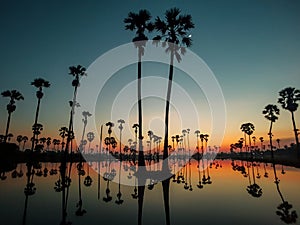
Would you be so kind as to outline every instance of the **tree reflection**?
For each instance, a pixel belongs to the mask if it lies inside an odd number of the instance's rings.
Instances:
[[[284,199],[283,195],[280,190],[279,185],[280,181],[277,176],[276,169],[276,165],[273,160],[273,168],[275,181],[273,182],[276,184],[276,188],[279,195],[281,199],[282,203],[279,204],[277,208],[276,213],[284,223],[288,224],[292,224],[297,222],[298,215],[297,214],[295,210],[293,210],[293,205]]]

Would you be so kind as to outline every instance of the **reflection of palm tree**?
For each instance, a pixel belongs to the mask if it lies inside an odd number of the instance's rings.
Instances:
[[[285,201],[285,200],[282,193],[281,192],[279,186],[280,181],[277,176],[276,169],[276,165],[274,162],[274,158],[272,163],[275,181],[273,182],[276,184],[276,188],[279,195],[281,199],[282,203],[277,207],[276,213],[279,217],[280,215],[280,219],[287,224],[289,224],[296,223],[297,221],[298,216],[295,210],[292,210],[293,207],[292,204],[288,203],[288,201]]]
[[[29,196],[31,196],[35,194],[36,190],[35,183],[33,181],[34,173],[35,173],[31,162],[29,162],[25,165],[27,166],[27,171],[26,175],[27,177],[27,181],[26,185],[24,189],[25,199],[25,204],[24,208],[22,224],[24,225],[26,224],[26,220],[28,204]]]
[[[35,126],[38,122],[38,120],[40,105],[41,99],[42,99],[44,95],[43,90],[43,88],[47,88],[50,87],[50,83],[42,78],[38,78],[31,82],[31,85],[36,86],[34,87],[38,88],[37,93],[36,91],[36,96],[38,100],[36,111],[34,124]],[[34,148],[34,141],[32,141],[32,145],[31,149],[33,152]],[[33,133],[33,139],[37,139],[36,134]]]
[[[6,143],[9,130],[10,123],[12,111],[13,113],[16,109],[15,101],[24,100],[24,98],[22,94],[16,90],[12,90],[10,91],[8,90],[3,92],[0,94],[4,97],[9,97],[10,99],[9,103],[7,105],[8,116],[6,128],[4,139],[4,143],[5,141]]]
[[[173,8],[166,11],[165,14],[166,21],[162,21],[159,17],[156,18],[155,25],[156,30],[160,32],[161,34],[155,37],[153,40],[158,41],[164,39],[164,44],[168,45],[165,52],[170,53],[169,76],[168,86],[167,93],[166,101],[165,120],[165,127],[164,146],[163,159],[166,159],[168,156],[168,137],[169,115],[169,111],[171,95],[172,84],[173,76],[173,67],[174,57],[176,57],[177,61],[180,62],[181,58],[179,51],[183,54],[186,52],[185,47],[190,47],[192,43],[191,37],[188,32],[194,27],[191,15],[180,15],[180,10],[177,8]]]
[[[77,165],[78,175],[78,188],[79,200],[77,204],[76,205],[77,209],[75,213],[77,217],[78,216],[83,216],[86,212],[86,210],[82,208],[83,206],[82,196],[81,187],[81,176],[85,174],[85,171],[84,173],[82,162],[81,162]]]
[[[142,131],[143,133],[142,126],[142,110],[141,87],[142,68],[142,64],[141,60],[144,53],[144,47],[146,46],[146,42],[148,39],[145,34],[145,31],[151,32],[154,28],[154,25],[150,22],[149,22],[151,18],[150,12],[146,10],[140,10],[138,14],[131,12],[129,13],[127,18],[124,19],[125,27],[125,29],[132,30],[130,31],[136,30],[136,35],[133,39],[132,42],[133,40],[135,46],[138,50],[138,88],[137,92],[138,96],[138,114],[139,136],[139,147],[138,162],[141,165],[145,166],[143,150],[142,149],[142,142],[143,136]]]
[[[298,106],[297,102],[300,101],[300,90],[290,87],[284,89],[279,92],[280,97],[278,99],[278,103],[280,103],[283,109],[285,109],[291,112],[292,120],[294,131],[296,143],[298,151],[298,157],[300,157],[300,149],[298,135],[298,130],[296,127],[295,119],[294,116],[294,112],[297,110]]]
[[[272,157],[273,159],[273,153],[272,136],[272,126],[274,122],[278,119],[279,111],[278,107],[275,105],[268,104],[264,109],[262,113],[265,115],[265,118],[271,121],[268,136],[269,134],[270,145]]]
[[[119,164],[119,176],[118,187],[117,200],[115,202],[116,204],[120,205],[125,201],[121,199],[122,195],[121,190],[121,165],[122,163],[120,159]]]
[[[251,176],[249,171],[249,167],[247,165],[248,169],[249,181],[249,186],[247,186],[247,192],[252,196],[257,198],[261,197],[263,192],[262,193],[262,188],[256,183],[255,178],[253,162],[251,164],[252,172],[253,184],[251,184]]]

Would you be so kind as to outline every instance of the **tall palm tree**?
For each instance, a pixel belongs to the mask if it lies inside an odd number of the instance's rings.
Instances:
[[[74,80],[72,82],[72,86],[74,87],[73,100],[69,102],[71,107],[70,117],[69,122],[68,133],[67,138],[67,142],[65,148],[65,158],[68,153],[70,144],[74,137],[73,126],[73,118],[75,111],[75,107],[80,105],[78,105],[77,101],[76,103],[77,91],[80,84],[80,80],[79,82],[80,77],[87,76],[86,71],[86,70],[83,66],[79,65],[76,66],[70,66],[69,69],[69,74],[73,76],[74,78]],[[64,159],[63,163],[65,161]]]
[[[271,121],[268,135],[269,135],[270,144],[272,159],[273,157],[273,153],[272,136],[273,136],[272,132],[272,128],[273,124],[278,118],[278,116],[280,112],[277,106],[276,105],[268,104],[264,109],[262,113],[265,115],[265,118]]]
[[[186,52],[185,47],[190,47],[192,43],[191,37],[189,33],[194,26],[191,15],[180,15],[180,9],[176,8],[172,8],[165,12],[165,17],[166,21],[162,21],[158,16],[155,21],[155,28],[160,34],[153,39],[156,43],[163,40],[167,47],[166,52],[170,54],[169,75],[168,87],[167,92],[166,100],[165,121],[165,127],[164,146],[163,159],[166,159],[168,156],[168,133],[169,119],[169,111],[171,95],[172,84],[173,76],[173,70],[174,56],[179,63],[181,60],[180,52],[182,55]]]
[[[108,144],[109,150],[110,151],[111,137],[112,131],[112,127],[114,127],[114,123],[110,122],[107,122],[106,125],[108,128],[109,140],[108,138],[109,142],[109,146]]]
[[[154,131],[149,130],[148,133],[147,132],[150,141],[149,144],[149,152],[150,150],[149,154],[151,155],[151,145],[154,133],[152,132]],[[149,160],[151,161],[151,157]]]
[[[119,148],[120,158],[121,160],[121,156],[122,142],[122,136],[123,124],[126,122],[122,119],[119,119],[117,122],[119,123],[119,127],[118,127],[120,131],[120,144]]]
[[[254,125],[251,123],[250,122],[242,124],[240,128],[245,135],[245,147],[246,145],[246,133],[249,137],[249,148],[251,151],[251,136],[253,133],[255,129]]]
[[[141,88],[142,66],[142,57],[144,54],[144,48],[148,39],[146,35],[145,34],[146,31],[150,32],[154,30],[154,25],[150,22],[151,16],[150,12],[144,9],[139,11],[139,13],[135,13],[131,12],[129,13],[127,18],[124,19],[125,27],[126,30],[136,31],[136,34],[132,41],[134,42],[134,44],[138,51],[138,88],[137,92],[138,96],[138,113],[139,135],[139,150],[138,161],[141,165],[145,166],[144,157],[142,147],[142,142],[143,136],[142,131],[142,111]]]
[[[38,79],[34,79],[34,80],[35,81],[31,82],[31,86],[32,85],[38,89],[36,93],[36,96],[38,100],[36,111],[34,124],[35,126],[38,122],[38,119],[40,107],[41,99],[42,99],[44,95],[43,90],[43,88],[47,88],[50,87],[50,83],[44,79],[42,78],[36,78]],[[34,146],[34,142],[33,140],[31,149],[33,152]],[[33,132],[33,139],[35,139],[37,138],[35,134]]]
[[[25,144],[28,140],[28,137],[27,136],[23,136],[22,138],[23,144],[23,151],[25,148]]]
[[[298,136],[298,129],[296,128],[296,124],[294,116],[294,112],[296,111],[298,107],[298,103],[296,102],[300,101],[300,90],[291,87],[287,87],[279,92],[280,97],[278,99],[278,103],[280,103],[283,109],[285,109],[291,112],[292,120],[294,131],[296,143],[298,151],[298,157],[300,157],[300,148]]]
[[[7,97],[11,99],[7,105],[8,116],[6,128],[4,139],[4,143],[5,142],[7,141],[7,137],[9,130],[10,123],[12,111],[13,113],[16,109],[16,104],[15,106],[16,101],[23,100],[24,100],[24,98],[22,94],[19,91],[15,90],[7,90],[3,92],[0,94],[4,97]]]

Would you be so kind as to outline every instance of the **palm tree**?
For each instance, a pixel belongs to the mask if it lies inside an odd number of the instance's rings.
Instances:
[[[180,62],[181,58],[179,51],[180,51],[182,55],[186,52],[185,47],[191,47],[192,41],[190,34],[188,33],[194,26],[191,15],[180,15],[180,10],[177,8],[172,8],[166,11],[165,14],[166,21],[162,21],[158,16],[155,21],[155,27],[158,32],[160,32],[160,35],[158,35],[153,39],[156,43],[163,39],[164,43],[167,47],[166,52],[170,54],[169,75],[168,87],[167,92],[166,100],[165,121],[165,127],[164,146],[163,159],[166,159],[168,156],[168,137],[169,115],[169,111],[171,95],[172,84],[173,76],[173,67],[174,57],[176,57],[177,61]]]
[[[34,87],[38,88],[37,93],[36,91],[36,96],[38,100],[37,106],[36,110],[34,126],[35,125],[38,123],[38,118],[40,106],[41,99],[42,99],[44,94],[43,92],[43,88],[47,88],[50,87],[50,83],[42,78],[37,78],[36,80],[35,78],[33,82],[31,82],[31,85],[36,86]],[[31,149],[33,152],[34,146],[34,142],[33,140]],[[33,134],[33,139],[36,139],[36,137],[34,133]]]
[[[61,141],[62,147],[62,151],[64,149],[65,141],[64,143],[65,138],[68,133],[68,128],[64,126],[60,128],[59,131],[59,135],[62,139],[62,143]]]
[[[290,87],[287,87],[279,92],[280,97],[278,99],[278,103],[280,103],[283,109],[285,109],[291,112],[292,120],[294,131],[296,143],[298,151],[298,157],[300,157],[300,148],[298,136],[298,129],[296,128],[296,124],[294,116],[294,112],[296,111],[298,107],[298,103],[296,102],[300,101],[300,90]]]
[[[153,131],[149,130],[148,133],[147,132],[150,141],[149,144],[149,150],[150,150],[149,154],[151,155],[151,147],[152,139],[154,134]],[[151,161],[151,156],[149,160]]]
[[[146,31],[150,32],[154,30],[154,25],[150,22],[151,16],[149,11],[145,10],[140,10],[139,13],[135,13],[131,12],[129,13],[127,18],[124,19],[125,27],[126,30],[132,30],[130,31],[136,30],[136,34],[132,41],[133,41],[135,46],[138,50],[138,88],[137,92],[138,96],[138,113],[139,135],[139,156],[138,162],[142,165],[144,166],[144,157],[142,147],[142,142],[143,136],[142,131],[142,111],[141,88],[142,67],[142,63],[141,60],[144,53],[144,48],[148,39],[145,34]]]
[[[92,132],[88,132],[87,135],[87,140],[89,141],[89,145],[88,149],[90,152],[90,147],[91,143],[94,139],[95,138],[95,134]]]
[[[137,143],[138,134],[139,124],[133,124],[132,128],[134,129],[135,135],[135,142]],[[135,149],[136,151],[136,147],[135,145]]]
[[[18,143],[19,148],[20,150],[20,145],[22,141],[23,136],[22,135],[18,135],[16,139],[16,140]]]
[[[73,100],[69,102],[71,107],[70,117],[69,122],[68,133],[67,138],[67,142],[65,148],[65,158],[68,153],[69,149],[69,146],[74,137],[73,126],[73,118],[75,111],[75,107],[80,105],[76,102],[77,90],[80,84],[79,79],[80,77],[87,76],[86,71],[86,70],[83,66],[79,65],[75,66],[70,66],[69,69],[69,74],[73,76],[74,78],[74,80],[72,82],[72,86],[74,87]]]
[[[126,122],[122,119],[119,119],[117,122],[119,123],[119,127],[118,127],[120,131],[120,147],[119,145],[120,158],[121,160],[121,154],[122,144],[122,140],[121,142],[122,138],[122,136],[123,124]]]
[[[276,141],[278,145],[278,149],[280,149],[280,142],[281,140],[280,139],[276,139]]]
[[[251,136],[253,133],[255,129],[254,125],[251,123],[250,122],[242,124],[240,128],[245,135],[245,147],[246,145],[246,133],[249,137],[249,148],[251,151]]]
[[[46,144],[47,138],[43,137],[42,136],[39,140],[41,144],[42,142],[43,147],[44,146],[45,142]]]
[[[254,145],[254,149],[256,145],[256,137],[254,136],[252,136],[253,143]]]
[[[10,132],[7,136],[7,140],[9,143],[11,139],[14,135],[11,133]]]
[[[16,109],[16,104],[15,106],[16,101],[23,100],[24,100],[24,98],[22,94],[19,91],[15,90],[8,90],[3,92],[0,94],[4,97],[7,97],[11,99],[7,105],[8,116],[6,128],[4,140],[5,143],[7,141],[7,137],[9,130],[10,123],[12,111],[13,113]]]
[[[25,144],[28,140],[28,137],[27,136],[23,136],[22,138],[23,144],[23,151],[25,148]]]
[[[197,146],[198,154],[198,158],[197,156],[198,160],[200,159],[199,155],[200,157],[199,148],[199,136],[200,132],[201,131],[197,130],[195,132],[197,139]]]
[[[108,148],[109,146],[109,152],[110,150],[111,136],[112,131],[112,127],[114,127],[114,123],[110,122],[107,122],[106,125],[108,128],[109,140],[108,138],[109,142],[107,143],[109,143]]]
[[[273,153],[272,136],[272,127],[274,122],[278,119],[279,111],[278,107],[276,105],[268,104],[264,109],[262,113],[265,115],[265,118],[271,121],[270,126],[269,133],[268,133],[270,142],[271,154],[273,159]]]
[[[46,142],[48,152],[49,150],[49,148],[51,144],[51,137],[47,137]]]
[[[259,137],[259,139],[261,143],[261,151],[263,149],[263,145],[264,139],[263,137]]]
[[[82,121],[84,124],[82,136],[81,141],[80,147],[80,151],[84,150],[83,149],[83,143],[85,135],[86,128],[88,119],[88,117],[92,116],[92,114],[87,111],[83,111],[82,114],[83,117]],[[72,129],[73,129],[72,125],[71,128]]]

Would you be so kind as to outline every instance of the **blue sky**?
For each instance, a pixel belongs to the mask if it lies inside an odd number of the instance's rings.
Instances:
[[[29,132],[34,119],[34,113],[36,104],[35,91],[29,84],[35,77],[43,77],[51,82],[52,86],[45,91],[45,96],[42,101],[40,120],[45,126],[45,136],[52,135],[60,127],[67,124],[68,118],[68,102],[72,96],[71,78],[68,74],[68,66],[80,64],[88,67],[94,60],[107,51],[120,45],[130,42],[133,37],[133,33],[124,30],[123,20],[130,10],[136,12],[140,9],[148,9],[153,17],[162,16],[165,10],[175,6],[181,9],[183,13],[191,14],[196,28],[192,31],[193,45],[190,49],[200,56],[213,71],[220,84],[224,94],[227,110],[227,125],[226,136],[237,140],[241,135],[239,128],[241,123],[251,121],[257,125],[257,136],[262,135],[266,137],[268,122],[260,115],[264,106],[270,103],[276,103],[278,91],[288,86],[300,87],[300,70],[299,66],[300,56],[300,2],[292,0],[286,1],[175,1],[132,1],[28,1],[24,2],[10,1],[1,1],[0,14],[0,23],[1,29],[0,44],[1,48],[0,55],[0,73],[1,79],[0,90],[17,89],[23,93],[25,101],[17,104],[17,109],[14,113],[11,125],[11,132],[16,134]],[[282,111],[280,119],[277,124],[278,133],[284,138],[292,137],[290,118],[288,112]],[[4,132],[6,121],[6,115],[5,107],[7,100],[0,98],[0,128]],[[299,112],[296,112],[296,120],[300,121]]]

